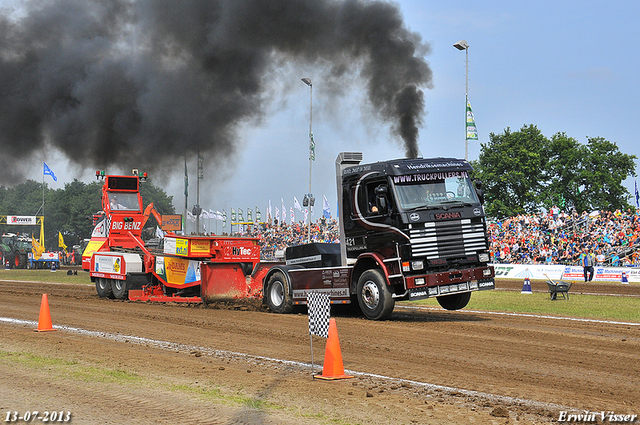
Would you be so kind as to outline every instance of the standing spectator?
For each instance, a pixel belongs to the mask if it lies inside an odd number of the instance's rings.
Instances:
[[[611,259],[611,263],[613,267],[618,267],[620,264],[620,258],[616,252],[614,251],[612,254]]]
[[[585,282],[592,281],[594,273],[595,256],[593,252],[593,249],[589,249],[585,248],[583,253],[581,256],[580,261],[584,271],[584,276]]]

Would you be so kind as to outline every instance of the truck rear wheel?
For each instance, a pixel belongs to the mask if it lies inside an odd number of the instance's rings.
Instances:
[[[470,299],[471,292],[466,292],[464,293],[454,294],[437,297],[438,302],[444,309],[451,310],[458,310],[464,308],[468,303]]]
[[[281,272],[276,272],[269,278],[265,294],[267,304],[270,310],[276,313],[291,313],[293,310],[293,302],[291,289],[283,273]]]
[[[120,300],[128,298],[128,293],[127,284],[126,280],[111,279],[110,285],[111,283],[111,288],[113,295],[116,299],[120,299]]]
[[[361,310],[366,317],[371,320],[383,320],[389,317],[394,308],[395,302],[387,284],[382,274],[379,270],[367,270],[360,276],[357,286],[357,299]]]
[[[113,294],[111,285],[109,281],[110,280],[108,280],[104,278],[97,278],[95,283],[96,285],[96,289],[97,293],[100,297],[107,298],[113,298]]]

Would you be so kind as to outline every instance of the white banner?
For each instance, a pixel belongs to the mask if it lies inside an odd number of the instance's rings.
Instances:
[[[497,278],[523,278],[528,277],[532,279],[546,280],[547,276],[554,280],[579,281],[584,281],[584,270],[582,266],[548,265],[499,264],[493,264]],[[607,267],[595,266],[593,281],[622,282],[622,273],[625,273],[628,282],[640,282],[640,268],[622,267]]]
[[[7,224],[10,225],[36,225],[37,221],[36,216],[7,216]]]

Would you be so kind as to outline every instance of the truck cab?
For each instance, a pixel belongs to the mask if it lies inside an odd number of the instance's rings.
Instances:
[[[469,176],[472,168],[468,161],[451,158],[425,158],[395,160],[363,165],[346,165],[341,161],[339,176],[342,203],[340,213],[345,263],[353,266],[356,277],[375,264],[380,270],[394,298],[415,300],[435,296],[444,308],[456,310],[467,305],[472,290],[490,289],[494,287],[494,270],[487,264],[490,258],[485,219],[481,198]],[[370,285],[362,289],[374,299],[380,289]]]
[[[473,168],[467,161],[453,158],[401,159],[361,165],[362,154],[357,152],[341,152],[336,159],[336,170],[340,232],[340,243],[332,246],[286,249],[285,266],[275,266],[265,279],[264,289],[265,301],[273,312],[289,312],[294,305],[306,303],[306,295],[311,291],[328,292],[332,303],[357,303],[367,319],[380,320],[390,316],[396,300],[414,300],[435,297],[444,309],[457,310],[466,306],[473,291],[494,289],[494,269],[489,264],[489,246],[482,197],[469,176]],[[334,252],[330,257],[321,252]]]

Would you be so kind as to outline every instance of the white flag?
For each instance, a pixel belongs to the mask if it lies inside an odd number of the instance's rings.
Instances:
[[[290,223],[293,224],[295,223],[295,215],[293,207],[290,208],[290,213],[291,219]]]
[[[281,198],[281,202],[282,210],[281,208],[282,216],[282,223],[285,224],[286,224],[286,208],[284,203],[283,198]]]
[[[156,226],[156,237],[161,239],[165,237],[163,230]]]
[[[330,219],[331,215],[330,212],[330,208],[329,203],[326,197],[326,195],[323,195],[323,215],[326,219]]]
[[[302,211],[302,209],[296,197],[294,195],[294,206],[298,211]]]

